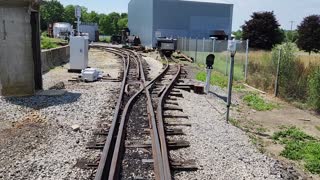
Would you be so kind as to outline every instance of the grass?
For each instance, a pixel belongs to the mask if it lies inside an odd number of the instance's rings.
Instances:
[[[109,43],[111,42],[111,36],[100,36],[99,39],[100,42],[104,42]]]
[[[304,167],[312,173],[316,174],[320,174],[320,143],[318,140],[311,136],[305,133],[299,129],[295,127],[290,127],[275,133],[274,134],[272,138],[276,141],[278,141],[283,144],[285,145],[285,147],[283,151],[282,151],[280,155],[292,160],[295,160],[302,161],[304,165]]]
[[[211,75],[211,79],[210,84],[213,85],[219,86],[223,88],[226,87],[227,87],[228,83],[228,79],[227,77],[222,75],[221,73],[213,71]],[[196,79],[200,81],[205,82],[206,80],[206,72],[202,71],[201,71],[196,74]]]
[[[230,124],[231,124],[236,127],[240,127],[240,122],[238,120],[231,118],[229,120]]]
[[[249,106],[258,111],[266,111],[271,110],[277,107],[278,106],[272,103],[268,103],[263,100],[258,94],[253,93],[249,93],[243,97],[244,102],[246,102],[248,106]]]
[[[320,130],[320,126],[315,126],[315,127],[319,132]]]

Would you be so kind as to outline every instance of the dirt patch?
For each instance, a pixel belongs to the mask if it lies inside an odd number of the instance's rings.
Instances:
[[[320,118],[310,111],[299,109],[290,104],[272,96],[267,94],[258,94],[265,100],[279,105],[279,107],[274,109],[270,111],[258,111],[254,110],[249,107],[242,101],[240,101],[239,105],[233,109],[233,116],[238,124],[235,125],[246,131],[250,134],[250,135],[254,144],[263,152],[272,156],[291,166],[294,166],[300,173],[305,174],[306,177],[314,179],[320,179],[320,176],[311,174],[305,171],[302,164],[296,161],[292,161],[280,156],[280,154],[284,148],[284,146],[280,144],[276,144],[271,138],[274,133],[279,131],[286,127],[296,127],[308,134],[315,137],[320,138],[320,132],[318,128],[320,122]],[[241,93],[237,92],[241,96],[246,93],[249,89],[244,89]]]

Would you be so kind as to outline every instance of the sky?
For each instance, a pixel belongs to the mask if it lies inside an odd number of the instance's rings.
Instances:
[[[240,29],[241,25],[243,25],[246,20],[249,20],[253,12],[262,11],[274,11],[275,14],[281,26],[281,28],[289,30],[291,29],[291,21],[293,21],[293,29],[296,29],[297,25],[299,25],[303,19],[305,17],[312,14],[320,14],[320,0],[204,0],[208,2],[213,1],[211,2],[223,1],[229,3],[234,4],[233,21],[233,31]],[[73,4],[87,7],[89,11],[95,11],[99,13],[122,12],[127,12],[129,0],[58,0],[64,5]],[[202,1],[200,0],[193,0],[196,1]]]

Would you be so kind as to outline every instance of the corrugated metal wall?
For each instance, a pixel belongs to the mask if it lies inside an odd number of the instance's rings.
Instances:
[[[163,36],[176,38],[179,37],[204,38],[208,38],[212,30],[224,30],[229,36],[231,33],[232,27],[233,5],[229,4],[224,4],[186,1],[172,0],[132,0],[129,4],[129,29],[137,34],[142,34],[147,33],[148,38],[142,38],[142,44],[148,46],[151,44],[155,47],[157,36]],[[150,29],[152,35],[150,43]],[[149,8],[151,3],[153,8]],[[138,27],[134,24],[134,23],[138,23]],[[141,16],[146,16],[141,19]]]

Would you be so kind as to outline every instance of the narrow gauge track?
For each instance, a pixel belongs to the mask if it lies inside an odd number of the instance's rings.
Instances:
[[[168,60],[162,73],[154,79],[147,83],[141,56],[132,51],[120,49],[108,49],[105,50],[122,57],[125,67],[121,89],[113,120],[100,160],[95,179],[98,180],[107,179],[111,180],[118,179],[125,179],[137,175],[136,178],[151,179],[156,179],[167,180],[172,179],[167,148],[163,118],[163,110],[164,104],[180,74],[181,69],[180,65],[169,65]],[[153,167],[143,165],[142,158],[150,163],[153,163]],[[152,153],[147,150],[144,154],[137,150],[138,148],[151,149]],[[148,137],[144,132],[148,126],[150,134]],[[151,139],[151,147],[147,144],[142,143]],[[139,162],[135,161],[140,158]],[[153,160],[150,162],[151,156]],[[139,156],[139,158],[134,157]]]

